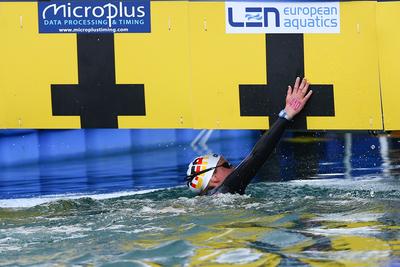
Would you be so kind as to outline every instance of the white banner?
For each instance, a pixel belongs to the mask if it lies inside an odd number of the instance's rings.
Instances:
[[[229,33],[340,33],[340,7],[339,2],[310,2],[306,3],[296,2],[225,2],[226,18],[226,32]]]

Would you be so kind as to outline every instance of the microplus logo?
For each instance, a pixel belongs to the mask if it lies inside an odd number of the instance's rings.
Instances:
[[[117,0],[105,1],[88,0],[84,1],[59,1],[39,2],[39,33],[86,33],[141,32],[150,32],[150,0],[135,0],[115,1]]]
[[[340,6],[338,2],[313,2],[309,3],[293,2],[226,2],[226,32],[229,33],[340,33]]]
[[[42,15],[43,20],[46,20],[46,16],[49,17],[55,17],[60,15],[64,18],[84,18],[86,19],[90,17],[99,18],[106,18],[108,22],[108,26],[112,28],[112,20],[118,17],[121,18],[143,18],[145,15],[144,6],[137,6],[139,7],[131,6],[128,11],[128,6],[124,6],[123,2],[119,2],[119,4],[117,5],[109,3],[102,6],[94,6],[96,7],[86,6],[86,7],[79,5],[72,7],[70,3],[60,5],[52,4],[44,8]]]

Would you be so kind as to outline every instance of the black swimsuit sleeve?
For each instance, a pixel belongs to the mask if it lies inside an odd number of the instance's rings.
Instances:
[[[278,119],[267,132],[265,132],[255,145],[250,153],[235,169],[225,180],[223,184],[219,187],[209,192],[208,194],[221,193],[235,193],[244,194],[245,190],[247,186],[258,171],[265,162],[279,141],[285,130],[289,122],[283,118],[278,118]]]

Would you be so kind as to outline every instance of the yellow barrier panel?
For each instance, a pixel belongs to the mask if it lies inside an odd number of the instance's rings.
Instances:
[[[116,52],[116,63],[117,83],[123,84],[130,83],[143,83],[145,87],[146,109],[146,116],[119,116],[119,125],[123,128],[141,127],[146,128],[192,128],[191,97],[189,80],[190,74],[188,36],[188,2],[152,2],[152,34],[120,34],[115,36]]]
[[[295,124],[297,129],[374,130],[383,129],[382,115],[386,130],[400,130],[400,121],[395,111],[395,102],[398,94],[394,87],[395,75],[400,68],[398,47],[400,43],[400,36],[394,27],[398,21],[399,3],[380,3],[369,1],[340,2],[340,34],[226,34],[225,2],[153,1],[151,5],[151,33],[139,33],[93,36],[70,34],[38,34],[38,3],[0,2],[0,27],[3,37],[0,43],[0,128],[65,128],[96,127],[141,128],[209,128],[232,129],[264,129],[276,119],[276,114],[283,105],[284,95],[272,88],[282,88],[298,75],[305,75],[315,87],[315,92],[305,116],[301,117]],[[101,95],[85,95],[87,102],[101,99],[103,106],[95,112],[75,107],[72,111],[60,106],[69,101],[64,93],[66,88],[78,95],[79,75],[79,46],[85,43],[88,38],[98,38],[98,42],[109,43],[110,51],[104,57],[110,57],[110,71],[115,73],[115,86],[122,94],[115,98],[108,98]],[[132,103],[129,114],[118,113],[120,102],[127,92],[124,85],[136,92],[137,103]],[[115,116],[115,124],[101,124],[101,119]],[[300,63],[294,67],[289,63],[292,56]],[[115,108],[108,113],[108,104]],[[380,87],[382,91],[382,108],[381,103]]]
[[[378,58],[375,19],[375,2],[347,2],[341,4],[341,34],[304,34],[304,53],[305,75],[312,83],[325,84],[333,84],[334,104],[334,116],[318,117],[307,117],[308,129],[382,129],[378,70],[377,66]],[[193,76],[192,86],[196,101],[202,103],[197,108],[198,112],[193,112],[195,128],[239,128],[262,129],[267,125],[267,116],[240,116],[239,91],[239,84],[256,84],[265,85],[270,70],[266,69],[266,59],[269,55],[265,48],[267,41],[264,34],[225,34],[224,3],[200,3],[190,3],[191,46],[193,59]],[[280,101],[278,107],[283,108],[284,95],[272,101]],[[283,49],[276,52],[283,54],[274,55],[284,59],[287,52]],[[328,104],[321,101],[314,101],[312,105],[323,106]],[[271,90],[267,86],[256,90]],[[280,67],[284,73],[285,66]],[[288,87],[282,85],[284,91]],[[290,67],[289,61],[286,68]],[[275,116],[279,110],[275,110]]]
[[[2,127],[9,128],[80,128],[79,117],[52,117],[51,102],[51,94],[50,85],[54,83],[77,84],[77,66],[76,35],[68,34],[38,34],[38,24],[37,3],[21,3],[9,2],[0,4],[0,21],[2,36],[0,44],[0,56],[1,60],[0,67],[0,97],[4,102],[3,120],[1,122]]]
[[[335,117],[312,117],[308,119],[310,129],[383,129],[379,87],[379,75],[377,66],[378,54],[375,19],[376,3],[372,2],[341,2],[341,33],[337,35],[308,35],[306,39],[306,74],[312,82],[329,82],[334,84],[335,104]]]
[[[225,34],[225,2],[192,2],[190,6],[190,39],[192,62],[192,80],[193,104],[192,108],[194,127],[199,128],[252,128],[265,129],[268,125],[268,117],[241,117],[239,102],[239,85],[250,82],[264,84],[266,83],[265,49],[264,34]]]
[[[400,62],[400,34],[398,27],[400,24],[400,2],[379,2],[377,8],[378,41],[379,47],[379,63],[381,84],[382,96],[382,102],[384,118],[384,126],[385,130],[400,130],[400,119],[398,102],[400,98],[399,84]]]

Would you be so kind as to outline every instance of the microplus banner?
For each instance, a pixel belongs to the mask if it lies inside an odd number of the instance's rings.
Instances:
[[[150,4],[150,0],[101,1],[93,0],[81,0],[64,1],[47,1],[38,3],[39,33],[117,33],[150,32],[151,27]]]
[[[226,18],[226,32],[229,33],[340,33],[340,7],[339,2],[226,2],[225,6]]]

